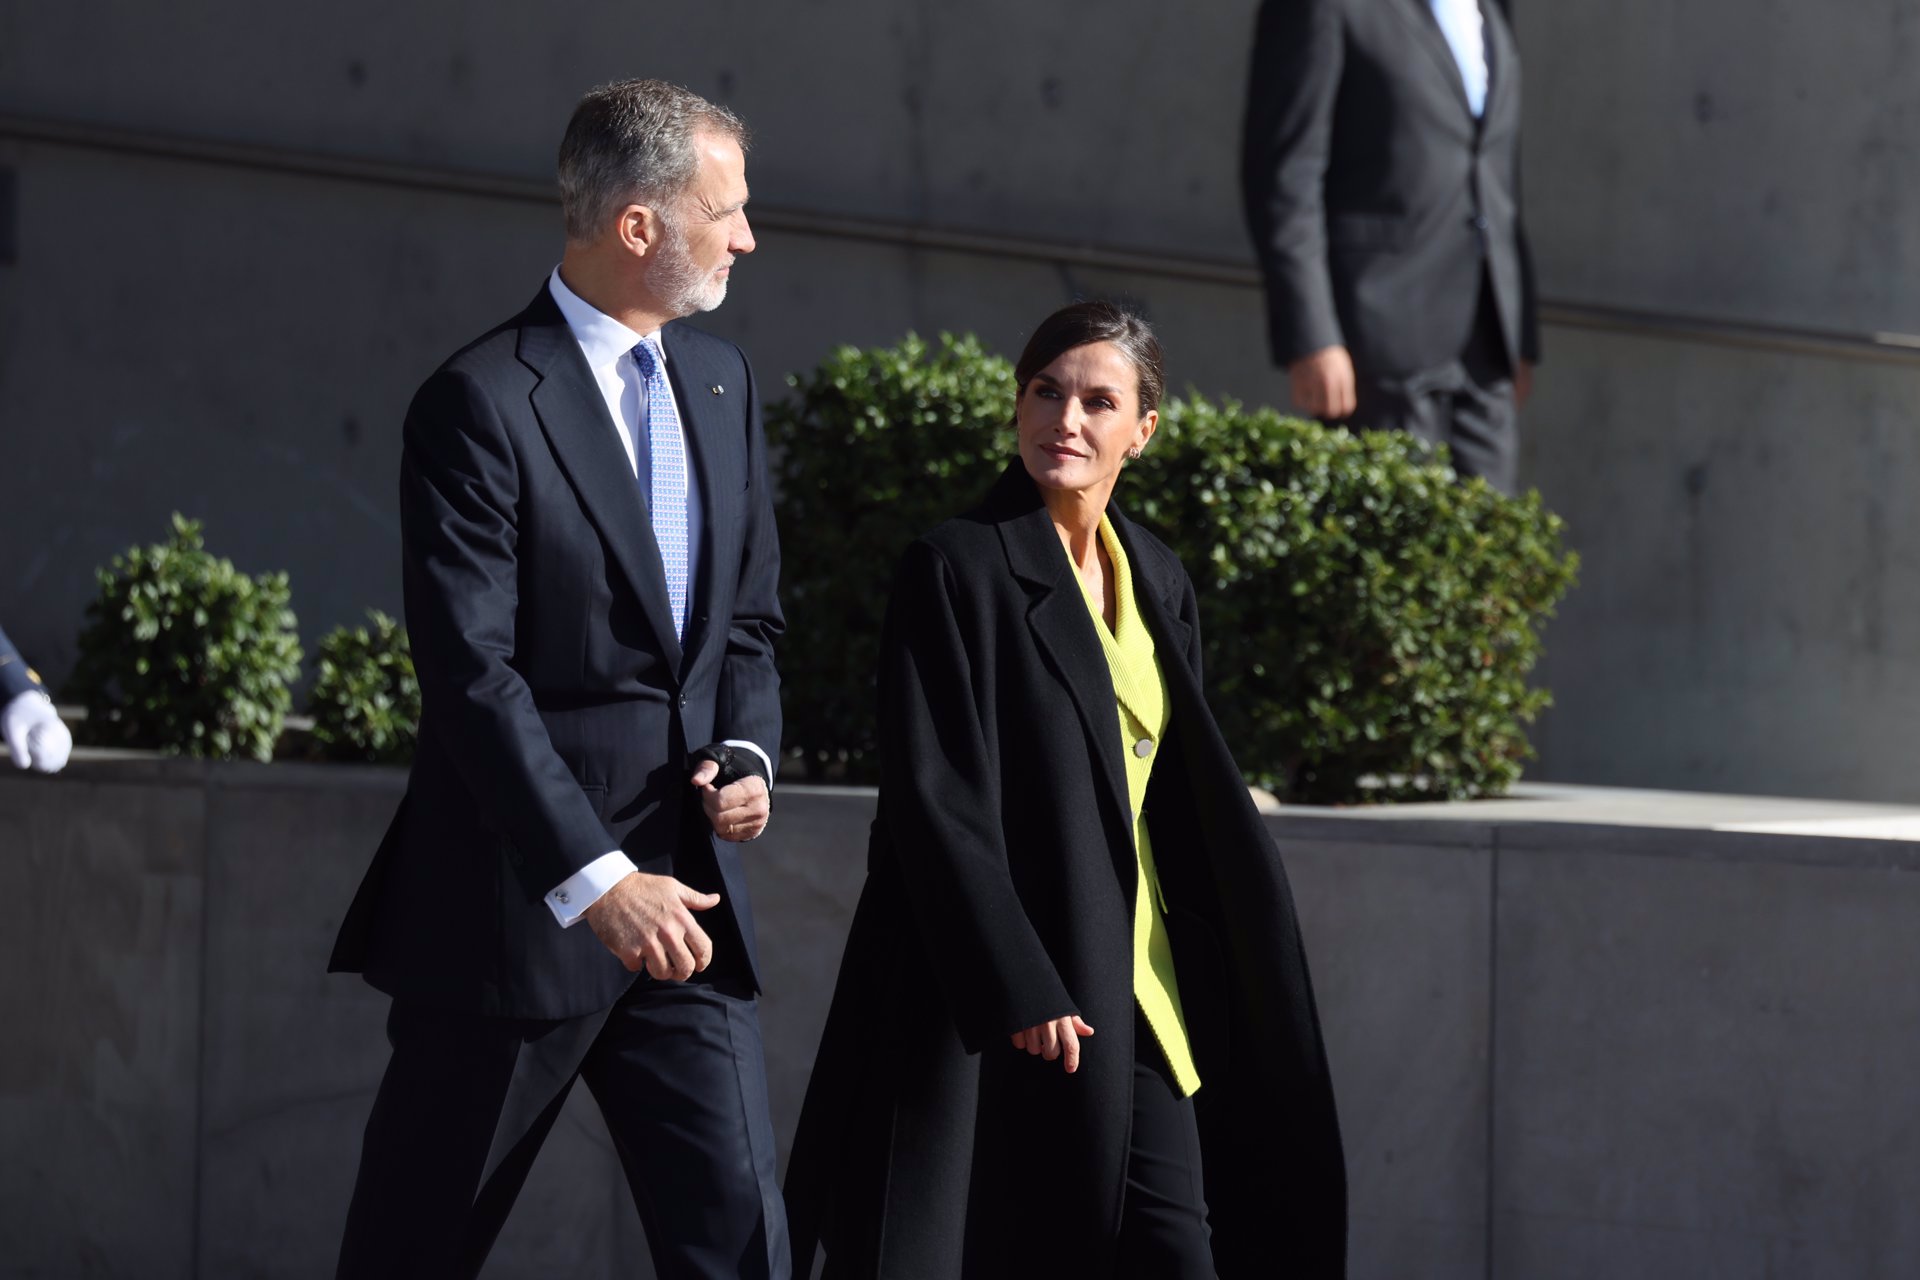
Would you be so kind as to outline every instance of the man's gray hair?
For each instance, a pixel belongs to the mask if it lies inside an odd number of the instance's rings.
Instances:
[[[603,85],[588,92],[574,110],[558,153],[558,177],[567,239],[581,243],[597,237],[617,211],[632,203],[646,205],[666,215],[698,171],[694,136],[703,130],[728,137],[745,149],[749,140],[747,128],[734,113],[679,86],[658,80],[636,79]]]

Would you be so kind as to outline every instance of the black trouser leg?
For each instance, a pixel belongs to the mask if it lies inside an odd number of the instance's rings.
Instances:
[[[1397,430],[1449,448],[1454,469],[1461,478],[1480,476],[1500,492],[1513,493],[1517,484],[1518,452],[1518,418],[1514,400],[1513,374],[1489,288],[1485,285],[1467,346],[1458,359],[1410,374],[1382,378],[1359,370],[1356,377],[1357,409],[1347,424],[1355,429]]]
[[[620,1153],[660,1280],[786,1280],[790,1273],[790,1252],[776,1166],[762,1043],[751,987],[724,978],[683,984],[640,981],[615,1008],[580,1070],[600,1106]]]
[[[1459,384],[1450,397],[1450,438],[1458,472],[1464,476],[1481,476],[1502,493],[1514,494],[1518,480],[1518,415],[1514,397],[1513,369],[1505,348],[1490,287],[1483,287],[1472,340],[1461,357]]]
[[[1215,1280],[1204,1191],[1200,1143],[1193,1101],[1175,1094],[1152,1032],[1136,1009],[1133,1118],[1118,1248],[1117,1280]]]
[[[340,1280],[392,1277],[426,1280],[477,1275],[565,1099],[589,1023],[531,1022],[449,1013],[395,1000],[387,1023],[392,1055],[368,1121],[337,1269]],[[508,1132],[502,1121],[518,1115]]]

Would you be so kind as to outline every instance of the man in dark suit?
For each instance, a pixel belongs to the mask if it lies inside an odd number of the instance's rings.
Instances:
[[[751,252],[741,123],[729,112],[667,83],[634,80],[593,90],[576,107],[558,158],[567,240],[563,260],[526,309],[454,355],[420,389],[405,421],[401,497],[405,604],[425,706],[408,793],[343,924],[332,963],[390,994],[390,1064],[371,1112],[339,1265],[341,1277],[475,1275],[575,1079],[584,1079],[606,1118],[662,1277],[785,1276],[787,1252],[757,1015],[754,935],[737,843],[763,830],[781,726],[773,648],[784,627],[776,597],[778,557],[755,381],[740,350],[679,321],[721,303],[734,256]]]
[[[1511,493],[1516,481],[1517,411],[1527,397],[1538,346],[1532,268],[1519,210],[1520,69],[1517,48],[1500,6],[1490,0],[1264,0],[1259,12],[1243,139],[1242,183],[1246,214],[1266,281],[1270,338],[1275,361],[1289,371],[1295,408],[1327,421],[1408,432],[1451,446],[1455,468]]]

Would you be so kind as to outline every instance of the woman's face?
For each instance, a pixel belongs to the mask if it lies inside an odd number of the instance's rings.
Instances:
[[[1141,412],[1137,373],[1128,358],[1112,343],[1096,342],[1069,349],[1032,377],[1017,401],[1016,418],[1020,453],[1030,477],[1044,489],[1109,492],[1129,452],[1145,445],[1157,426],[1157,411]]]

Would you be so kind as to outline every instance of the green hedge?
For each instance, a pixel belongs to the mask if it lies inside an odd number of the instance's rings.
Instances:
[[[1210,700],[1248,778],[1290,801],[1338,803],[1501,794],[1531,754],[1525,731],[1550,698],[1525,680],[1540,654],[1539,626],[1574,580],[1577,563],[1537,494],[1509,499],[1477,480],[1459,484],[1439,453],[1403,435],[1343,431],[1196,396],[1167,402],[1155,440],[1121,480],[1114,499],[1180,554],[1199,590]],[[837,349],[817,371],[790,379],[797,396],[769,410],[769,429],[778,446],[788,639],[781,649],[788,741],[814,777],[874,778],[873,673],[893,560],[912,538],[977,500],[1012,456],[1012,367],[970,338],[943,338],[936,349],[911,335],[893,349]]]
[[[1210,702],[1248,778],[1291,800],[1324,803],[1483,796],[1505,792],[1532,753],[1524,729],[1551,700],[1525,678],[1542,652],[1537,627],[1573,582],[1578,561],[1563,546],[1561,520],[1545,510],[1537,493],[1509,499],[1478,479],[1460,484],[1440,456],[1404,433],[1346,431],[1194,396],[1166,404],[1159,432],[1136,468],[1121,480],[1116,500],[1181,554],[1199,594]]]
[[[915,538],[978,499],[1015,450],[1010,415],[1015,383],[1011,363],[985,352],[976,338],[943,335],[935,348],[910,333],[897,347],[876,349],[838,348],[814,372],[787,378],[796,394],[767,408],[767,428],[775,456],[782,555],[781,596],[789,626],[779,652],[787,743],[801,755],[809,777],[875,778],[874,671],[894,561]]]
[[[92,745],[156,749],[199,757],[270,759],[291,705],[290,685],[298,676],[301,656],[285,573],[249,577],[205,550],[200,524],[175,514],[167,542],[127,551],[98,572],[99,595],[87,610],[76,664],[65,695],[87,706],[87,718],[78,727],[80,739]]]
[[[368,610],[369,626],[336,628],[317,644],[318,668],[310,699],[314,738],[324,756],[332,760],[402,765],[412,762],[421,711],[421,697],[406,630],[385,613]]]

